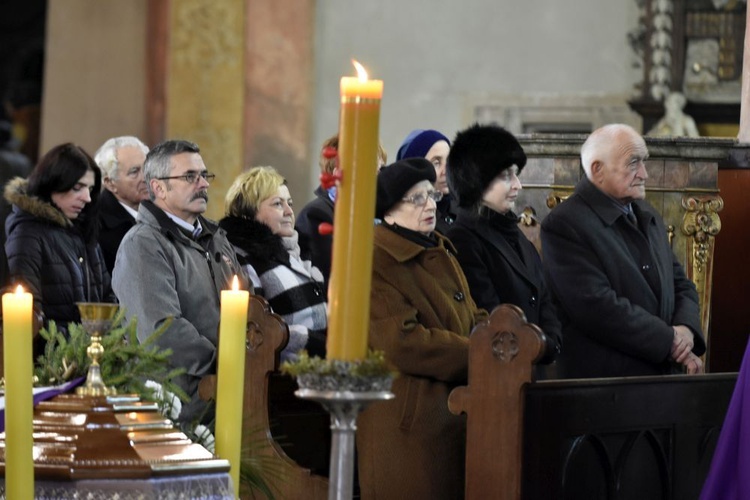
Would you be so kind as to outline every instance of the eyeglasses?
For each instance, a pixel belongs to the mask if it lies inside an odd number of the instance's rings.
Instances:
[[[413,204],[417,206],[422,206],[426,204],[428,199],[431,199],[437,203],[443,198],[443,193],[440,191],[431,191],[429,192],[421,192],[413,195],[409,197],[402,198],[402,202],[403,201]]]
[[[179,176],[158,177],[157,180],[163,180],[180,179],[185,181],[190,184],[197,183],[199,178],[202,178],[210,182],[217,176],[207,171],[195,172],[191,171]]]

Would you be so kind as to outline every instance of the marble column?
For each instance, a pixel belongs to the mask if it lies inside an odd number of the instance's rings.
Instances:
[[[245,2],[241,0],[181,0],[170,2],[169,19],[169,46],[166,94],[165,132],[166,138],[182,138],[198,143],[207,169],[217,175],[209,190],[209,202],[208,217],[216,219],[223,215],[223,197],[233,180],[243,167],[243,110],[245,97],[243,80],[244,70],[244,17]]]
[[[311,196],[308,185],[309,173],[315,155],[309,151],[312,92],[314,1],[306,0],[291,4],[269,0],[156,0],[149,4],[149,41],[147,89],[148,135],[152,143],[168,138],[186,138],[199,144],[208,169],[218,174],[211,187],[208,217],[217,219],[223,216],[223,197],[235,176],[252,165],[269,165],[276,167],[287,179],[291,192],[299,207]]]

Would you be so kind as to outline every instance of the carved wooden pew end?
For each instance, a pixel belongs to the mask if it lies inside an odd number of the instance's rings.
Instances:
[[[514,305],[503,304],[493,310],[487,321],[475,327],[471,335],[469,351],[469,367],[468,386],[456,388],[451,392],[448,403],[453,414],[467,413],[466,498],[520,499],[523,431],[523,409],[524,397],[523,386],[531,381],[533,364],[540,359],[544,351],[543,332],[535,325],[527,322],[521,309]],[[482,463],[493,463],[492,468],[482,467]],[[498,425],[486,426],[482,422],[496,422]]]
[[[245,390],[243,416],[243,448],[252,449],[255,457],[260,459],[265,470],[270,472],[265,480],[270,483],[277,498],[326,499],[328,492],[328,479],[314,474],[309,470],[300,466],[289,457],[272,437],[269,418],[269,384],[273,375],[278,372],[280,355],[289,338],[288,327],[280,316],[272,312],[266,300],[259,296],[251,295],[249,300],[248,321],[246,336],[246,360],[244,378]],[[216,376],[208,376],[202,381],[199,390],[202,398],[207,399],[215,397],[216,389]],[[254,492],[254,496],[243,491],[243,497],[260,498],[259,493]]]

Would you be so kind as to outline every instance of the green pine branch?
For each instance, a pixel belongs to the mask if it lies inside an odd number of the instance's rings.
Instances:
[[[124,313],[121,309],[116,316],[109,331],[103,334],[101,343],[105,351],[99,361],[102,378],[106,385],[114,387],[121,393],[135,393],[148,396],[153,392],[145,387],[145,380],[151,380],[160,384],[164,389],[171,392],[184,401],[189,401],[187,394],[173,382],[174,378],[185,373],[185,369],[174,369],[169,366],[169,359],[172,353],[171,349],[160,349],[156,342],[171,324],[171,318],[166,321],[143,343],[139,342],[137,336],[137,322],[135,318],[124,325]],[[81,324],[72,323],[68,325],[67,336],[52,320],[47,327],[40,330],[40,334],[46,341],[44,353],[37,358],[34,372],[40,386],[58,385],[79,377],[85,376],[91,361],[85,352],[90,344],[90,337]]]

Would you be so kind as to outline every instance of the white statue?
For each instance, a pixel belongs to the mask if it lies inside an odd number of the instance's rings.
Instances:
[[[649,136],[676,136],[699,137],[700,135],[693,118],[684,113],[683,110],[687,102],[685,96],[678,92],[672,92],[664,100],[665,114],[648,133]]]

